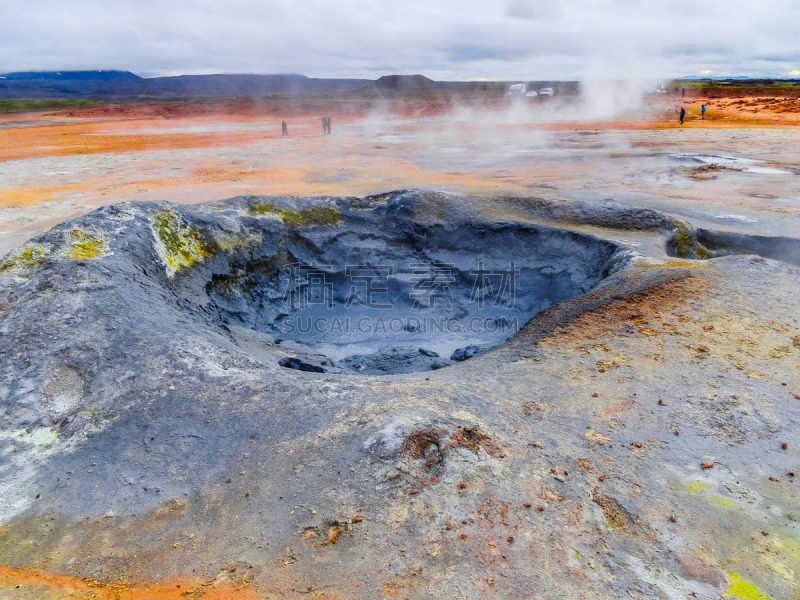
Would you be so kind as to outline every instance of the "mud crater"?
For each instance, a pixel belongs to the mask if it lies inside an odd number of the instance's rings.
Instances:
[[[575,232],[521,223],[422,223],[405,214],[409,206],[401,199],[388,199],[372,210],[342,211],[342,221],[333,226],[289,228],[274,252],[256,251],[253,259],[232,258],[227,272],[214,274],[204,287],[209,303],[224,325],[250,329],[265,335],[288,356],[279,361],[280,366],[307,372],[348,372],[374,375],[408,373],[440,369],[485,353],[512,337],[533,316],[553,304],[589,291],[607,275],[618,247],[612,243]]]

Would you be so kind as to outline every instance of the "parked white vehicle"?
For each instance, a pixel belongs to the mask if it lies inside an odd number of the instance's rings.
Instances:
[[[534,98],[538,95],[536,91],[529,91],[531,92],[527,92],[525,95],[526,98]]]
[[[547,87],[548,88],[544,88],[540,91],[539,95],[544,96],[548,96],[552,97],[554,95],[554,91],[553,88]]]
[[[527,91],[527,84],[513,84],[509,86],[509,89],[506,95],[507,98],[524,97]]]

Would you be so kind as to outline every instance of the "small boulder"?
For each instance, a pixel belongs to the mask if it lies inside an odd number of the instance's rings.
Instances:
[[[450,359],[457,362],[461,362],[469,359],[484,353],[487,349],[474,345],[470,345],[466,347],[457,349],[451,356]]]

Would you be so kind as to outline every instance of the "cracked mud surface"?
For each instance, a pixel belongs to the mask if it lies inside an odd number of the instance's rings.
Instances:
[[[795,597],[800,549],[796,476],[800,469],[800,331],[797,288],[800,267],[764,256],[732,254],[709,260],[675,258],[677,233],[687,235],[689,256],[702,247],[702,230],[664,214],[609,204],[485,198],[421,191],[374,199],[241,198],[193,207],[155,203],[118,205],[66,223],[11,254],[0,268],[0,383],[3,523],[0,538],[0,596],[12,598],[226,598],[656,598]],[[308,372],[279,366],[289,353],[250,322],[233,323],[207,283],[277,254],[285,240],[330,240],[333,232],[361,227],[393,208],[399,229],[441,231],[508,225],[576,241],[576,248],[611,249],[591,290],[550,305],[500,347],[440,370],[387,376]],[[297,225],[303,211],[335,207],[340,218]],[[257,199],[292,213],[249,215]],[[634,252],[617,238],[640,240]]]

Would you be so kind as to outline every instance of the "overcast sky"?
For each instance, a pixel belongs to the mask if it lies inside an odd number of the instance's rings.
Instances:
[[[469,0],[0,0],[0,72],[35,70],[123,69],[145,76],[216,73],[301,73],[309,76],[374,78],[391,73],[421,73],[438,80],[495,79],[544,79],[745,75],[800,77],[800,0]]]

